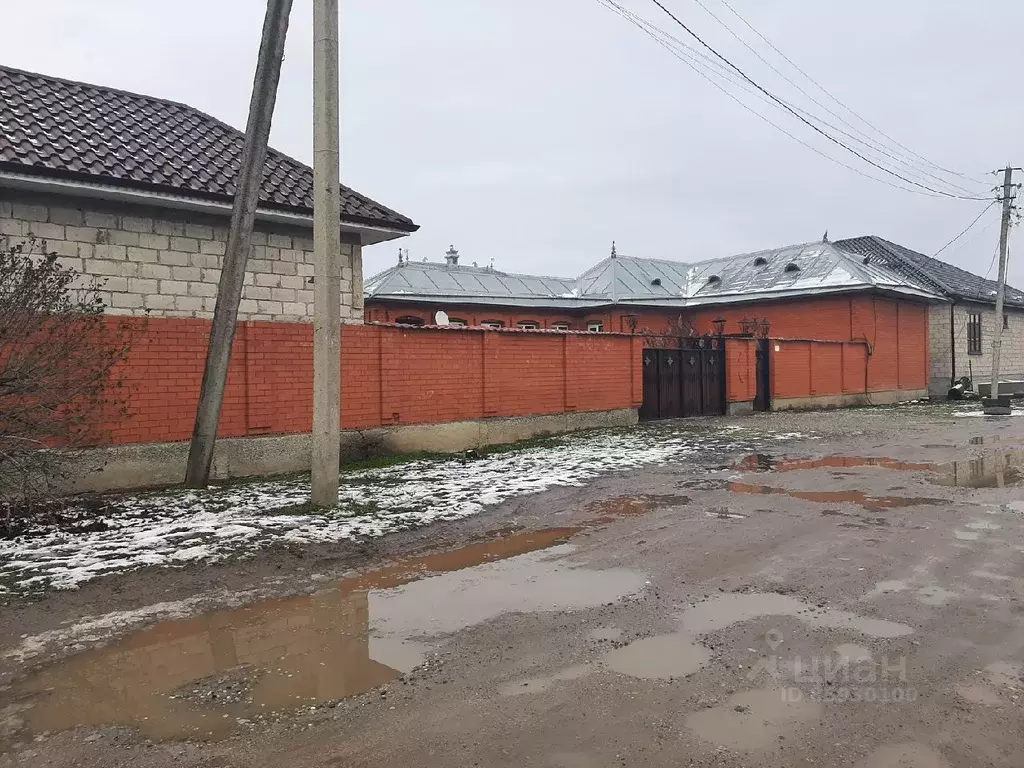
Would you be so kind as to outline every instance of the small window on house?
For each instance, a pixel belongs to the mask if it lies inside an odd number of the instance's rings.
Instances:
[[[488,320],[480,322],[480,326],[486,328],[502,328],[504,324],[499,320]]]
[[[396,319],[397,324],[417,326],[421,326],[425,325],[425,321],[421,317],[413,316],[403,316]]]
[[[766,258],[761,256],[759,256],[754,259],[753,264],[755,266],[765,266],[768,262]]]
[[[462,319],[453,318],[449,318],[449,325],[457,327],[466,327],[468,324],[466,320]]]
[[[980,313],[973,313],[968,315],[967,324],[967,350],[969,355],[982,355],[982,317]]]
[[[539,324],[534,321],[521,321],[517,323],[517,327],[521,329],[539,329]]]
[[[604,332],[604,327],[603,322],[597,321],[587,322],[587,330],[590,332]]]
[[[789,273],[795,273],[800,271],[800,267],[794,263],[788,263],[784,269],[784,272]]]
[[[562,331],[569,331],[569,324],[565,322],[555,322],[551,324],[551,330]]]
[[[662,282],[661,278],[655,278],[651,280],[651,285],[654,286],[661,286]]]
[[[707,282],[708,285],[713,285],[721,283],[721,277],[718,275],[712,275],[708,277]]]

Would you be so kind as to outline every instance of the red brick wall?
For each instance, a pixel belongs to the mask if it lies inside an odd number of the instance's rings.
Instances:
[[[516,328],[519,322],[527,321],[537,323],[540,329],[551,329],[552,324],[560,322],[568,323],[570,330],[585,330],[586,326],[582,317],[573,315],[561,310],[539,308],[535,310],[500,307],[484,307],[468,305],[446,304],[442,307],[451,320],[460,320],[471,326],[478,326],[484,322],[500,321],[505,328]],[[365,308],[364,314],[366,322],[395,323],[399,318],[410,317],[418,318],[428,325],[434,324],[434,315],[441,305],[431,306],[397,302],[375,302],[371,301]]]
[[[435,423],[499,416],[514,416],[636,407],[642,399],[639,359],[641,339],[627,336],[367,326],[343,326],[343,390],[342,421],[344,428],[365,428],[396,424]],[[297,323],[246,322],[238,324],[218,435],[228,437],[309,432],[312,418],[312,325]],[[123,368],[129,395],[129,418],[108,424],[112,443],[133,443],[185,440],[190,438],[204,365],[210,321],[154,318],[140,323],[139,335]]]
[[[726,340],[725,346],[726,356],[726,396],[727,402],[745,402],[754,400],[757,391],[756,368],[756,358],[757,342],[752,339],[737,339],[731,338]]]
[[[797,398],[893,390],[922,389],[927,387],[929,363],[929,340],[926,304],[865,295],[839,296],[704,308],[689,311],[684,315],[698,333],[709,333],[715,330],[713,319],[725,318],[725,334],[740,332],[741,318],[768,318],[770,325],[773,398]],[[637,328],[658,331],[670,328],[680,314],[678,310],[645,310],[637,312]],[[740,401],[747,385],[733,378],[741,373],[728,344],[729,357],[727,395],[730,402]],[[613,328],[624,322],[629,310],[616,309],[610,320]]]

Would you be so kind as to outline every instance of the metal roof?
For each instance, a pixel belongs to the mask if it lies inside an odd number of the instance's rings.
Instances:
[[[365,297],[401,299],[407,300],[428,298],[466,301],[472,303],[504,304],[536,306],[571,307],[585,305],[578,293],[575,279],[507,273],[488,267],[465,266],[431,262],[410,262],[406,261],[373,276],[364,283]]]
[[[894,272],[911,277],[939,292],[953,298],[991,304],[995,302],[997,283],[936,259],[904,247],[874,235],[837,241],[834,245],[849,252],[868,257],[873,265],[880,265]],[[1008,305],[1024,307],[1024,292],[1007,285],[1005,299]]]
[[[244,142],[244,133],[190,106],[167,100],[0,66],[0,169],[42,177],[102,183],[115,187],[169,193],[205,200],[232,201]],[[310,213],[313,205],[313,169],[271,148],[267,155],[259,201],[261,208]],[[342,185],[342,220],[411,233],[418,228],[410,219]]]
[[[937,290],[924,281],[901,274],[827,242],[815,242],[691,263],[612,255],[574,279],[502,273],[489,268],[470,267],[428,262],[403,262],[369,279],[365,287],[366,297],[380,299],[450,301],[518,306],[541,306],[557,308],[599,306],[624,303],[674,307],[770,299],[872,289],[926,298],[941,298]]]

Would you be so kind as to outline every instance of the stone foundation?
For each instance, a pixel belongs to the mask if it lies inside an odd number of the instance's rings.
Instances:
[[[607,411],[571,413],[376,428],[364,430],[349,430],[342,433],[342,461],[385,455],[423,451],[448,453],[517,441],[539,436],[602,427],[632,426],[638,422],[637,409],[629,408]],[[68,491],[106,491],[157,487],[177,484],[183,481],[189,446],[187,441],[114,446],[90,450],[82,460],[84,473],[71,482]],[[309,434],[222,439],[217,442],[211,476],[216,480],[304,472],[310,469],[311,443]]]

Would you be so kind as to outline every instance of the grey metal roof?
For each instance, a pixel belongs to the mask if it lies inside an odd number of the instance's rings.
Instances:
[[[464,302],[528,306],[567,307],[596,306],[622,303],[673,307],[769,299],[871,289],[929,298],[942,298],[937,289],[923,280],[900,273],[827,242],[815,242],[691,263],[614,255],[603,260],[575,279],[506,274],[486,268],[455,266],[431,262],[403,263],[370,278],[366,284],[366,297],[408,300],[460,300]]]
[[[368,279],[364,286],[365,297],[369,297],[411,300],[425,298],[435,299],[462,300],[478,303],[566,307],[583,305],[578,294],[575,279],[507,273],[490,268],[430,262],[407,262],[392,267]]]
[[[995,302],[997,283],[937,259],[909,249],[877,236],[871,235],[837,241],[835,245],[849,252],[870,258],[872,264],[881,265],[892,271],[912,278],[949,297],[991,304]],[[1024,307],[1024,292],[1007,285],[1005,300],[1008,305]]]

